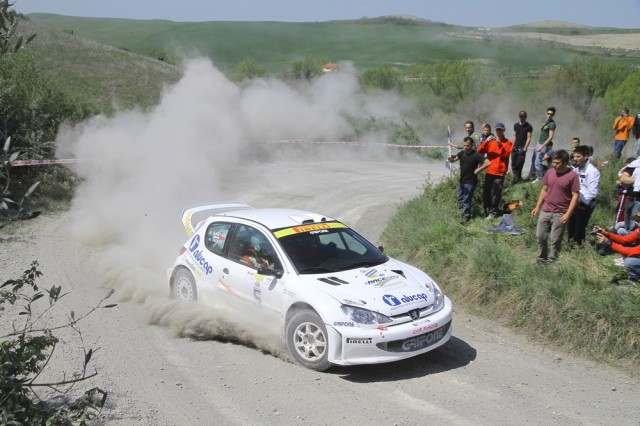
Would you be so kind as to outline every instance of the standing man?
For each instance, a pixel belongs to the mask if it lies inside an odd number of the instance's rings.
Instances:
[[[467,136],[471,138],[473,142],[473,148],[475,149],[481,143],[481,138],[479,134],[475,130],[475,124],[471,121],[466,121],[464,125]],[[457,144],[453,144],[450,140],[449,145],[453,148],[458,149],[462,149]]]
[[[587,225],[595,207],[599,184],[600,174],[596,167],[591,164],[589,160],[589,147],[585,145],[580,145],[573,150],[573,159],[576,164],[574,171],[578,176],[580,185],[578,205],[571,216],[568,223],[568,239],[570,247],[574,243],[579,246],[584,242],[586,234]]]
[[[578,175],[569,167],[569,155],[567,151],[560,149],[553,154],[552,161],[552,168],[544,176],[542,180],[543,185],[536,205],[531,214],[534,218],[542,208],[537,222],[536,235],[539,248],[538,262],[552,262],[556,260],[560,251],[565,227],[578,202],[580,186]],[[548,250],[548,239],[551,235],[551,251]]]
[[[622,108],[620,116],[615,119],[612,129],[615,130],[614,155],[615,160],[619,160],[621,156],[622,151],[629,138],[629,135],[634,124],[634,118],[629,116],[629,108]]]
[[[535,170],[535,180],[531,183],[536,183],[543,179],[544,173],[544,167],[542,163],[542,159],[548,150],[549,146],[553,142],[553,138],[555,133],[556,125],[554,118],[556,111],[555,107],[548,107],[546,114],[546,119],[541,128],[541,132],[535,149],[533,153],[532,165]],[[532,177],[530,172],[530,179]]]
[[[512,152],[513,146],[513,142],[504,136],[505,126],[502,122],[495,125],[496,138],[489,138],[482,142],[478,149],[478,153],[485,154],[491,165],[486,169],[486,173],[483,190],[483,205],[487,219],[492,219],[498,216],[500,209],[500,205],[504,183],[504,178],[509,166],[509,158]]]
[[[458,154],[449,156],[447,160],[451,163],[460,160],[460,175],[457,194],[458,198],[458,205],[462,212],[462,222],[466,224],[471,218],[472,204],[472,200],[478,180],[477,175],[481,172],[489,167],[490,161],[474,149],[473,139],[468,136],[464,138],[463,149]]]
[[[533,129],[530,123],[526,122],[527,116],[526,111],[519,111],[519,122],[514,124],[514,135],[513,150],[511,158],[513,178],[513,184],[523,182],[522,171],[526,158],[526,153],[530,143]]]

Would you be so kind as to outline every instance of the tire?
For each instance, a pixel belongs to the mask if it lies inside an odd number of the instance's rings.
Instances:
[[[195,302],[197,299],[197,291],[194,278],[188,270],[184,269],[181,269],[176,272],[171,290],[171,296],[183,302]]]
[[[317,371],[323,371],[331,367],[331,363],[328,360],[329,346],[327,330],[321,318],[313,311],[305,310],[297,313],[288,321],[286,331],[287,346],[290,353],[298,364],[310,369]]]

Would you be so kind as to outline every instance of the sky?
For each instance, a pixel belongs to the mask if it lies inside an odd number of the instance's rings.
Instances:
[[[599,27],[640,28],[640,0],[587,0],[583,1],[541,0],[525,2],[517,2],[505,0],[455,0],[443,1],[421,0],[184,0],[178,1],[148,0],[14,0],[14,8],[24,14],[40,12],[72,16],[139,19],[162,19],[181,22],[210,21],[269,21],[302,22],[354,19],[395,14],[407,14],[434,21],[467,26],[500,27],[549,20],[557,20]]]

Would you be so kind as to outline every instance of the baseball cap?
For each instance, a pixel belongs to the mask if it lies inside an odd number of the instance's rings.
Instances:
[[[499,122],[493,127],[496,129],[500,129],[505,130],[505,125],[503,123]]]

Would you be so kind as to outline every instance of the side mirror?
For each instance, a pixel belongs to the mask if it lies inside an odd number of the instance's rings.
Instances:
[[[378,249],[383,253],[384,253],[384,249],[382,245],[381,245],[377,247],[379,248]]]
[[[258,274],[266,276],[274,276],[279,279],[283,277],[284,273],[284,271],[279,269],[275,270],[270,268],[262,267],[257,270]]]

